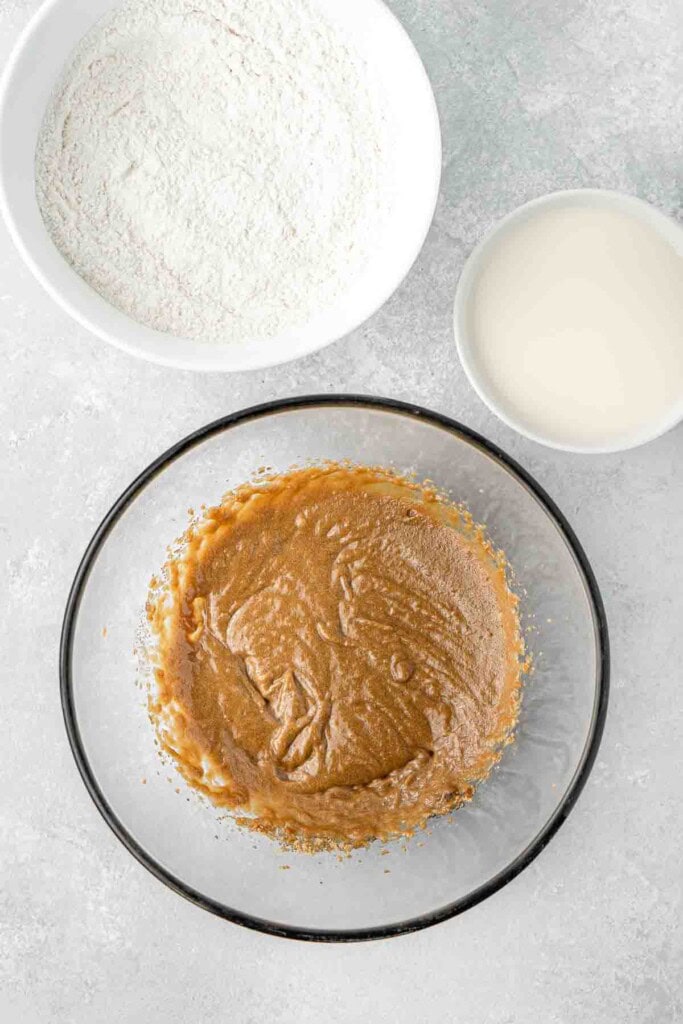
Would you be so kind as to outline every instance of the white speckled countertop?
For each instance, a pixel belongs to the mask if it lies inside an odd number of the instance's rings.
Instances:
[[[403,286],[380,313],[353,335],[316,356],[272,370],[232,376],[194,376],[133,361],[80,330],[41,292],[0,228],[0,338],[3,354],[0,538],[7,561],[2,646],[3,741],[0,747],[0,1019],[8,1024],[246,1022],[450,1021],[483,1024],[663,1024],[683,1020],[683,916],[681,859],[683,698],[682,693],[683,427],[640,450],[615,456],[581,457],[553,452],[518,437],[488,414],[466,383],[452,343],[450,305],[464,257],[494,219],[536,194],[563,187],[600,186],[633,192],[683,217],[683,7],[674,0],[390,0],[425,59],[439,103],[444,141],[444,175],[436,219],[421,257]],[[605,599],[613,648],[613,687],[607,727],[595,769],[570,819],[533,865],[501,892],[457,919],[413,936],[360,946],[314,946],[270,938],[218,920],[178,898],[135,863],[102,822],[76,773],[62,724],[57,677],[58,639],[66,593],[80,556],[98,521],[121,490],[159,452],[194,428],[226,412],[271,398],[324,391],[377,393],[414,401],[456,417],[493,439],[531,471],[566,513],[592,561]],[[35,8],[37,0],[0,0],[0,61]]]

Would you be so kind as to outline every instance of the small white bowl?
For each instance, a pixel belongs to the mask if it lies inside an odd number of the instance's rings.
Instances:
[[[392,158],[395,165],[395,211],[364,275],[335,305],[299,328],[266,340],[248,340],[237,344],[197,342],[156,331],[140,324],[112,306],[80,278],[59,253],[47,233],[35,198],[34,163],[36,141],[46,106],[57,79],[75,45],[100,17],[116,4],[110,0],[47,0],[22,32],[0,83],[0,206],[11,235],[24,260],[47,291],[74,319],[104,340],[132,354],[157,363],[185,369],[235,371],[262,368],[291,360],[316,351],[350,332],[380,308],[405,277],[423,245],[435,208],[441,173],[441,141],[438,116],[432,90],[420,58],[400,23],[380,0],[317,0],[324,14],[342,26],[383,83],[392,100],[397,134]]]
[[[456,291],[454,309],[454,328],[456,345],[462,365],[472,386],[480,398],[499,419],[521,434],[543,445],[571,452],[596,454],[627,450],[654,440],[683,421],[683,393],[677,407],[650,423],[635,435],[631,433],[623,438],[575,444],[561,442],[551,436],[541,434],[529,427],[515,410],[506,405],[494,393],[491,382],[478,361],[476,343],[468,329],[471,301],[480,274],[503,237],[543,208],[588,204],[622,211],[638,218],[656,231],[683,253],[683,230],[678,223],[648,203],[631,195],[608,190],[592,189],[577,189],[552,192],[518,207],[498,222],[493,227],[476,246],[465,263]]]

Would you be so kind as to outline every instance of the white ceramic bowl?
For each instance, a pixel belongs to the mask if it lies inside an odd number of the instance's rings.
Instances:
[[[36,142],[46,105],[57,79],[75,45],[101,16],[115,5],[111,0],[47,0],[20,36],[0,86],[0,204],[10,232],[22,256],[42,285],[69,314],[99,337],[128,352],[160,364],[196,370],[248,370],[279,364],[318,350],[356,328],[387,300],[407,273],[419,253],[432,220],[440,182],[441,144],[438,116],[431,87],[420,59],[404,29],[380,0],[316,0],[324,13],[342,26],[378,74],[392,100],[395,125],[395,211],[363,277],[333,306],[299,329],[289,330],[272,339],[231,344],[202,343],[162,333],[141,325],[110,305],[81,279],[55,248],[43,223],[34,192],[34,158]]]
[[[454,333],[460,360],[472,386],[482,400],[503,422],[531,440],[558,449],[579,453],[603,453],[626,450],[649,442],[683,421],[683,393],[675,408],[666,410],[658,419],[648,423],[636,434],[632,433],[608,442],[596,437],[595,442],[578,444],[563,443],[553,436],[542,434],[530,427],[519,412],[501,400],[478,358],[477,345],[469,328],[471,303],[479,275],[504,236],[532,217],[542,208],[587,204],[619,210],[638,218],[683,252],[683,228],[672,219],[646,202],[628,194],[598,189],[578,189],[553,192],[531,201],[517,208],[497,223],[476,246],[465,263],[456,291],[454,310]]]

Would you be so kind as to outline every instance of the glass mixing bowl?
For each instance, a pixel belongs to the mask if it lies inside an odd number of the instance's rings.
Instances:
[[[66,726],[77,765],[99,811],[127,849],[159,879],[195,903],[234,922],[282,936],[329,941],[386,937],[418,929],[457,915],[499,889],[530,863],[555,833],[573,806],[595,759],[608,703],[608,638],[602,602],[588,562],[563,515],[524,470],[483,438],[445,417],[394,401],[348,396],[322,396],[277,402],[232,414],[192,434],[151,464],[117,501],[96,532],[81,562],[68,600],[62,636],[61,685]],[[513,569],[534,670],[526,680],[516,739],[469,805],[429,823],[427,830],[407,841],[374,844],[347,857],[284,852],[269,839],[243,830],[188,789],[173,767],[161,764],[137,675],[136,651],[150,578],[164,564],[167,545],[185,530],[188,509],[217,502],[227,489],[250,478],[264,465],[283,470],[297,462],[330,459],[391,466],[432,480],[468,506],[476,520],[485,523],[493,543],[504,550]]]

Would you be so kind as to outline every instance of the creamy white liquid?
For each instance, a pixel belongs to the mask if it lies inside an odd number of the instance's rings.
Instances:
[[[468,326],[473,369],[507,415],[529,432],[554,443],[582,448],[637,443],[670,425],[683,411],[683,234],[673,242],[639,216],[588,198],[577,204],[575,196],[559,206],[538,207],[502,234],[489,253],[473,287]]]

